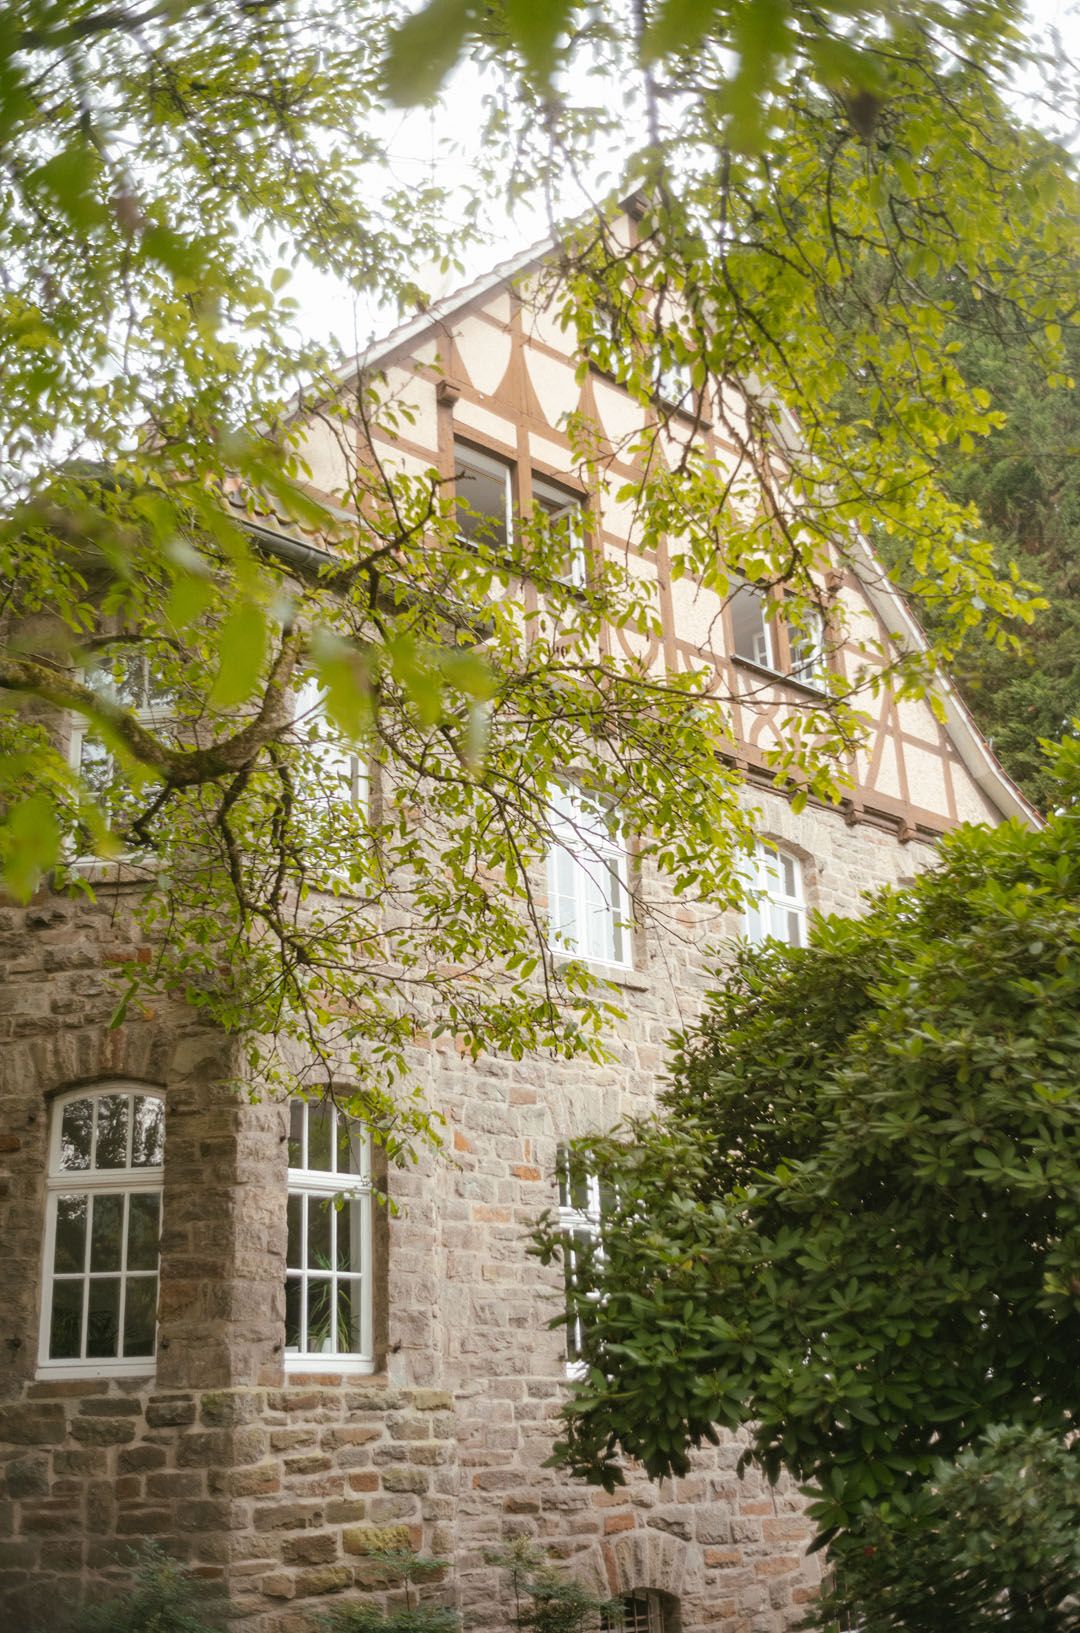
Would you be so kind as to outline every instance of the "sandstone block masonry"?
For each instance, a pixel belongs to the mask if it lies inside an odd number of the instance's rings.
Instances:
[[[0,1408],[7,1541],[0,1543],[0,1575],[7,1612],[34,1626],[75,1606],[89,1577],[102,1588],[123,1580],[125,1562],[141,1539],[155,1539],[228,1597],[234,1615],[285,1629],[315,1624],[284,1607],[324,1605],[326,1595],[386,1587],[370,1551],[391,1541],[439,1556],[451,1551],[457,1477],[452,1396],[434,1390],[398,1390],[334,1377],[278,1389],[149,1390],[136,1384],[81,1380],[30,1383],[21,1398]]]
[[[226,1086],[242,1074],[234,1043],[211,1032],[186,1006],[163,997],[111,1029],[118,961],[150,957],[121,888],[101,891],[97,905],[43,895],[26,909],[0,908],[0,1454],[0,1598],[6,1619],[28,1631],[62,1619],[80,1597],[116,1582],[132,1545],[152,1537],[228,1596],[234,1617],[254,1633],[314,1633],[331,1606],[385,1588],[370,1552],[388,1534],[450,1562],[444,1579],[426,1590],[460,1606],[468,1629],[508,1626],[507,1589],[486,1556],[513,1535],[528,1534],[603,1594],[649,1589],[665,1597],[665,1633],[781,1633],[800,1619],[817,1575],[796,1493],[735,1475],[740,1447],[732,1438],[697,1458],[688,1478],[656,1486],[637,1476],[611,1498],[545,1469],[567,1383],[563,1333],[547,1325],[562,1303],[559,1274],[527,1258],[526,1235],[539,1210],[553,1204],[557,1144],[653,1105],[671,1024],[692,1022],[711,978],[705,944],[738,932],[738,922],[669,903],[672,930],[639,937],[632,969],[618,975],[625,1020],[614,1029],[609,1065],[462,1058],[447,1039],[415,1052],[416,1077],[447,1124],[446,1151],[388,1179],[397,1207],[376,1272],[377,1375],[298,1376],[286,1367],[284,1280],[287,1180],[285,1108],[238,1099]],[[67,1089],[113,1080],[150,1086],[164,1095],[166,1125],[156,1363],[142,1377],[38,1375],[48,1141],[55,1097]],[[911,874],[934,854],[888,830],[815,809],[794,817],[787,802],[765,793],[762,829],[801,856],[808,906],[857,912],[861,890]]]

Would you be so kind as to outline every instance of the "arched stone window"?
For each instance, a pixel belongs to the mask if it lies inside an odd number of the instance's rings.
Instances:
[[[651,1588],[637,1588],[617,1598],[603,1617],[605,1629],[612,1633],[680,1633],[681,1623],[678,1599],[673,1595]]]
[[[45,1375],[94,1376],[153,1372],[156,1341],[160,1226],[165,1127],[163,1099],[158,1091],[119,1081],[70,1091],[55,1100],[51,1112],[39,1370]]]

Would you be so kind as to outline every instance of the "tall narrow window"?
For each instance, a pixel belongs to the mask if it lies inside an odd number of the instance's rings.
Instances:
[[[628,926],[629,900],[626,847],[612,833],[600,810],[575,793],[564,792],[557,798],[554,824],[556,841],[548,855],[549,922],[553,951],[626,968],[631,964],[631,939]]]
[[[767,668],[775,668],[775,655],[772,629],[765,615],[766,607],[765,592],[758,586],[742,582],[729,598],[728,607],[731,623],[733,650],[736,655]]]
[[[754,897],[746,906],[746,932],[749,940],[757,944],[770,937],[800,948],[806,944],[806,910],[802,865],[799,858],[786,851],[759,843],[748,867],[748,882]]]
[[[561,546],[562,566],[557,576],[565,583],[579,587],[586,583],[586,560],[583,504],[579,497],[535,475],[532,482],[533,501],[538,511],[546,517],[548,528],[554,539]]]
[[[568,1370],[572,1376],[581,1374],[583,1368],[585,1321],[581,1313],[572,1309],[570,1297],[577,1287],[579,1269],[583,1256],[600,1253],[601,1193],[598,1177],[576,1162],[567,1146],[560,1146],[558,1152],[559,1220],[564,1242],[564,1271],[568,1302],[567,1307],[566,1346]]]
[[[40,1364],[43,1372],[102,1375],[152,1372],[155,1348],[165,1107],[159,1094],[117,1084],[66,1095],[52,1107]]]
[[[295,1100],[290,1105],[287,1256],[286,1261],[286,1365],[300,1371],[334,1370],[373,1371],[372,1226],[371,1141],[363,1123],[342,1114],[333,1104]]]
[[[513,537],[511,467],[488,454],[454,442],[455,488],[458,529],[461,537],[481,543],[497,550],[506,550]]]

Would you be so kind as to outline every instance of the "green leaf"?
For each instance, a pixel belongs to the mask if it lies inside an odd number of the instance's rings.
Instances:
[[[52,804],[45,794],[34,794],[16,805],[9,814],[0,835],[3,845],[4,862],[3,875],[6,888],[16,900],[26,903],[34,893],[44,873],[59,861],[61,852],[61,833]]]
[[[101,156],[89,141],[81,140],[62,150],[28,175],[28,184],[47,193],[74,227],[86,229],[102,224],[106,217],[106,212],[97,192],[102,172]]]
[[[535,0],[504,0],[506,26],[511,39],[519,48],[537,84],[543,89],[548,85],[556,60],[556,45],[559,37],[566,28],[577,0],[545,0],[545,4],[537,4]]]
[[[472,12],[471,0],[429,0],[428,4],[411,16],[393,32],[383,71],[386,90],[391,100],[404,107],[427,102],[434,98],[462,51]]]
[[[232,611],[222,627],[220,638],[220,659],[218,671],[210,696],[211,703],[218,708],[226,709],[247,701],[256,690],[266,657],[268,634],[267,618],[263,608],[252,602],[244,602]]]

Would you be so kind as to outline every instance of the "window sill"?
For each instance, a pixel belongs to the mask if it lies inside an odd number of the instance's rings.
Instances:
[[[778,685],[794,690],[805,696],[819,701],[828,699],[829,694],[826,688],[818,683],[808,682],[761,664],[738,653],[732,653],[731,660],[737,668]]]
[[[637,991],[649,990],[650,983],[642,972],[630,966],[617,965],[586,958],[570,958],[563,950],[553,951],[556,971],[571,963],[578,963],[583,965],[596,980]]]
[[[284,1368],[286,1379],[294,1379],[300,1376],[323,1376],[330,1375],[371,1376],[378,1370],[373,1359],[343,1355],[316,1355],[286,1354]]]
[[[40,1382],[83,1379],[89,1381],[116,1379],[130,1380],[135,1379],[153,1380],[156,1374],[156,1365],[153,1357],[129,1360],[53,1361],[39,1363],[35,1372],[35,1380]]]

